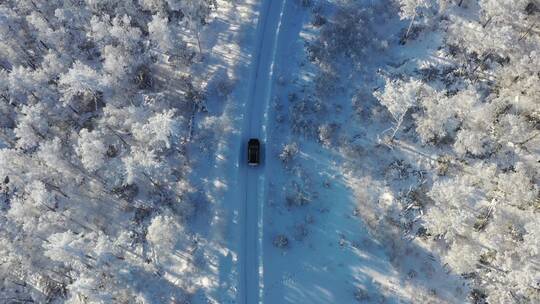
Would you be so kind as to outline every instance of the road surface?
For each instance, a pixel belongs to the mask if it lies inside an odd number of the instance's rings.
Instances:
[[[263,283],[262,247],[263,231],[262,214],[265,195],[265,156],[264,149],[267,136],[265,128],[271,91],[275,58],[278,38],[280,33],[282,18],[286,0],[264,0],[261,4],[256,37],[256,46],[252,55],[251,74],[248,82],[249,92],[246,103],[242,133],[243,144],[242,148],[241,171],[239,185],[244,188],[245,194],[243,198],[242,210],[240,218],[242,230],[242,235],[239,256],[240,277],[239,292],[239,302],[246,304],[262,303]],[[259,138],[262,144],[261,165],[257,167],[248,167],[246,158],[247,144],[248,138]]]

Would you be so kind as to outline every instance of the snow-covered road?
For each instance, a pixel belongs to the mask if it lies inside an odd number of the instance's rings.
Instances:
[[[242,153],[240,169],[241,171],[239,184],[241,187],[240,192],[244,191],[243,204],[240,217],[242,233],[239,256],[240,282],[239,299],[241,303],[261,303],[263,288],[263,267],[262,248],[263,230],[262,215],[265,192],[265,173],[264,149],[267,136],[266,129],[266,123],[273,76],[274,62],[280,30],[281,20],[286,0],[264,0],[260,7],[260,13],[257,27],[256,42],[248,85],[249,91],[247,98],[241,139],[243,139],[242,151],[246,151],[246,144],[249,138],[259,138],[262,143],[261,167],[250,167],[246,165],[245,153]]]

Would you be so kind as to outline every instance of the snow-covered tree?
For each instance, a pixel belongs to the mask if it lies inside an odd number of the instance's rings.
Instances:
[[[152,16],[152,21],[148,23],[148,29],[150,36],[152,40],[159,48],[165,52],[170,51],[174,51],[173,48],[175,44],[175,40],[171,31],[171,27],[168,23],[167,18],[159,15]]]
[[[379,91],[374,94],[381,104],[385,106],[392,116],[395,123],[391,137],[392,139],[399,129],[405,116],[413,106],[417,106],[419,97],[423,88],[423,84],[419,80],[412,79],[409,81],[386,79],[384,90],[381,92]]]
[[[147,122],[143,124],[139,123],[135,123],[133,126],[133,134],[135,139],[145,144],[154,148],[155,150],[170,149],[173,141],[178,140],[177,134],[179,133],[179,129],[180,123],[175,115],[175,110],[169,110],[162,113],[158,113],[148,118]]]
[[[206,24],[206,19],[210,14],[212,9],[217,7],[217,2],[214,0],[167,0],[169,7],[174,10],[180,10],[185,16],[192,30],[195,34],[199,50],[199,52],[202,52],[202,48],[201,44],[200,35],[201,27]]]
[[[424,9],[428,8],[432,6],[434,1],[430,0],[399,0],[400,12],[400,17],[403,19],[414,19],[418,13],[420,11]]]
[[[40,103],[31,106],[27,105],[22,106],[21,113],[17,126],[14,130],[17,137],[17,145],[23,149],[32,148],[38,146],[41,141],[45,140],[45,136],[49,128],[46,117],[47,115],[47,111],[44,105]]]
[[[426,13],[428,9],[435,5],[435,1],[431,0],[399,0],[400,12],[400,19],[410,19],[410,22],[404,37],[405,41],[409,37],[413,24],[416,18],[419,13]]]
[[[94,131],[90,132],[86,129],[82,129],[79,134],[78,144],[75,149],[80,158],[82,163],[86,169],[92,172],[102,167],[105,163],[105,159],[107,151],[107,147],[105,145],[101,140],[102,135],[98,132]]]
[[[64,74],[60,75],[59,82],[59,89],[63,96],[63,102],[67,105],[71,106],[81,112],[85,112],[97,110],[100,99],[100,95],[104,89],[102,83],[102,76],[96,71],[90,67],[78,61]]]

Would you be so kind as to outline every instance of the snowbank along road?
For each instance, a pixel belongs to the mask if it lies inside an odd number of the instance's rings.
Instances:
[[[274,62],[277,46],[277,42],[280,32],[281,22],[286,0],[263,0],[260,7],[260,13],[257,27],[256,47],[254,51],[249,85],[249,91],[242,132],[243,143],[241,157],[241,171],[239,184],[245,188],[238,191],[245,193],[241,217],[242,235],[239,255],[240,279],[239,302],[247,304],[260,303],[263,290],[262,239],[263,228],[262,215],[265,192],[264,160],[265,156],[264,149],[267,136],[265,128],[273,76]],[[248,167],[246,158],[247,142],[249,138],[261,138],[261,163],[259,167]]]

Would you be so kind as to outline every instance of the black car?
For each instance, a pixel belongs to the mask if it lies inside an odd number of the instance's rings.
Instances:
[[[260,162],[260,143],[258,139],[253,138],[248,140],[248,165],[253,166],[257,166]]]

